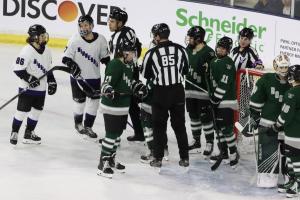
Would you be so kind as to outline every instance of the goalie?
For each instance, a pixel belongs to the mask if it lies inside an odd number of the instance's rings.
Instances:
[[[278,166],[279,160],[278,156],[279,134],[274,132],[270,127],[276,122],[276,120],[280,113],[283,102],[283,97],[285,93],[290,87],[287,81],[287,75],[290,61],[287,55],[278,55],[273,62],[275,73],[266,73],[257,81],[252,93],[250,101],[250,111],[251,121],[257,122],[252,124],[253,129],[258,128],[258,150],[257,167],[258,171],[257,180],[257,187],[271,188],[277,186],[278,174],[279,169]]]

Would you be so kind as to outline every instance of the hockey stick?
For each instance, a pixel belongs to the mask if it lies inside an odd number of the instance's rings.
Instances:
[[[212,116],[212,118],[214,129],[217,135],[217,139],[219,144],[221,145],[221,142],[219,130],[217,127],[216,120],[216,118],[214,110],[212,107],[213,106],[209,106],[211,110]],[[184,80],[188,83],[198,89],[199,89],[204,92],[208,94],[209,96],[210,92],[209,85],[207,81],[207,79],[205,79],[206,81],[206,83],[208,91],[196,85],[190,81],[188,80]],[[216,160],[216,162],[211,166],[211,170],[213,171],[217,169],[220,165],[223,159],[222,156],[219,156],[218,160]],[[220,148],[220,155],[222,155],[223,148]]]
[[[45,77],[51,72],[56,71],[54,70],[59,70],[66,71],[66,67],[62,66],[55,66],[49,70],[36,80],[37,81],[39,81]],[[0,109],[1,110],[6,106],[16,99],[17,98],[22,94],[26,92],[30,87],[27,87],[25,88],[16,95],[14,96],[1,106]]]
[[[90,85],[86,79],[85,79],[80,75],[79,74],[78,78],[83,81],[84,84],[91,90],[95,97],[100,96],[100,97],[109,95],[109,93],[101,93],[100,91],[96,90]],[[121,96],[130,96],[133,94],[129,93],[117,93]],[[86,93],[84,90],[83,91]]]

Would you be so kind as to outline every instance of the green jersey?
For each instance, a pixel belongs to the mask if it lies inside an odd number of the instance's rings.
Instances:
[[[285,93],[290,87],[287,81],[280,80],[276,74],[277,73],[266,73],[257,81],[255,86],[254,86],[250,100],[250,107],[255,110],[261,112],[261,116],[260,125],[267,127],[269,127],[276,122],[276,120],[280,113],[283,102],[283,97]]]
[[[189,48],[190,47],[186,48],[190,64],[189,72],[186,76],[185,89],[185,94],[186,98],[205,99],[209,100],[209,95],[192,84],[196,85],[205,90],[207,90],[206,76],[206,72],[209,64],[211,60],[215,57],[215,53],[213,49],[209,46],[205,45],[202,49],[196,52],[193,52],[193,49]]]
[[[104,85],[109,85],[113,88],[115,92],[122,93],[128,93],[128,94],[132,93],[131,88],[132,81],[133,77],[133,67],[130,65],[124,64],[120,59],[116,58],[109,62],[109,63],[105,71],[105,77],[104,82],[102,87],[106,86]],[[102,97],[100,106],[103,112],[108,114],[115,115],[127,115],[129,111],[130,102],[131,100],[131,96],[129,95],[122,95],[115,99],[110,99],[104,96]]]
[[[219,103],[220,101],[219,108],[230,108],[234,110],[237,110],[238,106],[236,96],[236,71],[235,66],[233,60],[228,56],[224,56],[226,57],[219,58],[215,58],[210,62],[209,69],[210,75],[209,73],[210,78],[209,83],[210,94],[211,98],[217,100]]]
[[[295,86],[297,87],[290,88],[285,94],[283,100],[283,106],[281,110],[281,112],[277,120],[277,124],[284,127],[285,136],[286,136],[285,140],[292,140],[291,138],[300,138],[300,86]],[[298,143],[300,142],[299,139],[298,139]],[[298,147],[296,148],[299,148],[299,144]]]

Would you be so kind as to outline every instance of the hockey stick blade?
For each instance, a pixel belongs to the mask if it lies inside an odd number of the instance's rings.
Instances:
[[[238,131],[238,132],[243,134],[243,136],[248,137],[253,137],[253,135],[257,135],[258,134],[253,132],[255,131],[249,131],[249,124],[247,124],[243,127],[239,122],[235,122],[235,127]]]
[[[217,169],[218,169],[218,168],[222,162],[223,159],[222,156],[220,156],[218,160],[216,160],[216,162],[211,166],[211,170],[214,171]],[[220,151],[220,155],[221,155],[223,155],[221,153]]]
[[[40,77],[37,80],[39,81],[45,77],[51,72],[57,70],[59,70],[67,72],[68,68],[64,66],[55,66],[49,70]],[[2,105],[0,106],[0,110],[1,110],[17,98],[23,93],[27,91],[30,88],[28,87],[26,88],[14,96],[9,100]]]

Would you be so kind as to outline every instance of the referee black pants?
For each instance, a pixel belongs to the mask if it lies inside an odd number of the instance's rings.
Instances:
[[[183,159],[188,159],[188,142],[186,129],[185,124],[185,96],[184,89],[182,84],[176,84],[178,85],[164,86],[155,86],[153,90],[152,116],[154,151],[154,157],[161,160],[164,155],[164,148],[167,143],[167,135],[166,133],[168,117],[170,116],[171,125],[175,133],[178,145],[180,158]]]

